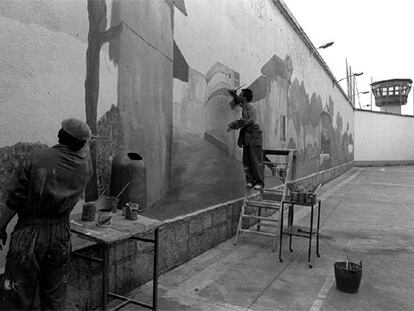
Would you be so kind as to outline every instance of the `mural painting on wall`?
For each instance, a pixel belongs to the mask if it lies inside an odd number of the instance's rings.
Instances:
[[[289,95],[288,116],[293,122],[295,133],[290,133],[292,136],[289,143],[289,148],[296,148],[298,151],[298,170],[301,176],[305,176],[315,172],[339,165],[352,160],[353,156],[353,138],[349,131],[349,123],[347,123],[346,129],[343,133],[343,120],[339,111],[336,116],[336,124],[333,123],[334,117],[334,103],[330,95],[327,103],[323,108],[321,98],[314,93],[310,100],[306,92],[303,81],[300,85],[296,79],[292,84]]]
[[[211,143],[221,150],[228,156],[235,156],[234,146],[236,141],[235,134],[226,132],[226,125],[232,121],[238,116],[236,112],[229,109],[229,104],[231,100],[228,93],[228,89],[234,89],[239,87],[239,73],[218,62],[211,67],[206,74],[200,73],[194,74],[195,70],[190,67],[185,59],[175,41],[174,44],[174,54],[173,77],[187,83],[189,87],[197,88],[197,85],[203,84],[204,93],[198,96],[203,102],[202,104],[203,108],[197,111],[196,116],[190,114],[189,118],[195,118],[203,120],[203,123],[196,126],[202,127],[202,132],[206,141]],[[181,98],[181,105],[195,105],[196,98],[185,99]],[[184,96],[190,97],[187,92]]]
[[[98,192],[102,194],[105,190],[109,194],[112,161],[118,151],[122,148],[124,140],[124,133],[123,133],[121,120],[118,108],[113,105],[110,110],[105,113],[99,120],[97,124],[97,131],[100,138],[97,142],[97,160]]]
[[[236,149],[234,148],[236,144],[236,136],[234,132],[229,133],[226,129],[226,125],[238,117],[236,111],[229,109],[229,102],[231,101],[229,98],[228,89],[234,89],[238,88],[240,84],[239,77],[239,73],[234,71],[220,63],[214,64],[206,74],[206,92],[205,115],[205,138],[212,143],[225,152],[227,156],[236,157]]]
[[[294,148],[298,150],[298,173],[302,176],[352,160],[353,150],[353,139],[348,123],[344,124],[343,118],[340,113],[335,111],[333,101],[330,96],[326,105],[318,94],[308,95],[303,82],[292,80],[293,64],[288,54],[283,59],[275,54],[261,66],[261,75],[250,84],[245,86],[252,89],[254,93],[253,102],[260,112],[260,121],[264,131],[265,141],[270,146]],[[197,100],[202,101],[203,105],[195,123],[202,128],[204,139],[223,151],[226,156],[240,158],[236,142],[236,132],[226,133],[227,124],[240,116],[239,111],[232,111],[228,105],[230,98],[225,90],[237,88],[246,77],[241,77],[237,69],[215,60],[207,72],[199,73],[189,65],[177,44],[174,40],[173,78],[187,84],[189,88],[198,88]],[[85,82],[85,106],[88,122],[95,125],[94,133],[104,138],[97,140],[96,151],[99,192],[103,190],[108,184],[109,165],[114,152],[123,143],[122,124],[118,109],[114,107],[104,115],[101,120],[97,122],[97,95],[99,91],[99,46],[105,41],[112,39],[109,47],[110,59],[116,63],[119,61],[118,49],[116,36],[121,30],[121,26],[115,23],[121,19],[117,1],[112,2],[111,19],[111,27],[106,30],[106,5],[104,0],[96,1],[88,0],[88,6],[91,40],[99,34],[100,41],[89,41],[91,49],[87,55],[88,59],[87,68],[90,75]],[[188,16],[184,0],[173,0],[173,4],[183,15]],[[116,140],[108,146],[106,137]],[[188,94],[190,104],[195,92]],[[96,77],[92,83],[90,77]],[[276,103],[274,94],[278,94]]]
[[[93,134],[97,135],[97,110],[99,91],[100,52],[103,44],[118,36],[122,30],[122,23],[108,29],[106,29],[107,25],[107,9],[105,0],[88,0],[88,6],[87,4],[89,24],[88,44],[86,56],[85,98],[86,120]],[[90,180],[87,185],[85,195],[85,201],[95,201],[98,197],[97,155],[97,144],[92,142],[90,146],[90,150],[93,168],[93,173]]]
[[[290,57],[286,56],[284,60],[275,55],[261,67],[261,73],[263,74],[246,87],[252,89],[254,94],[253,103],[257,105],[259,111],[262,110],[263,122],[264,135],[272,146],[297,149],[298,163],[297,171],[299,176],[305,176],[352,160],[353,148],[353,137],[349,130],[349,122],[343,132],[343,118],[338,111],[334,125],[334,104],[330,96],[324,110],[321,97],[314,93],[309,97],[304,85],[297,80],[291,81],[293,69]],[[224,130],[228,121],[236,116],[229,111],[229,101],[226,89],[238,87],[241,79],[237,72],[220,63],[216,63],[205,76],[207,84],[205,98],[205,138],[229,155],[235,156],[235,152],[231,153],[235,145],[235,141]],[[179,52],[179,61],[174,62],[175,73],[180,72],[175,78],[188,79],[187,71],[191,69],[177,46],[175,51]],[[284,110],[286,115],[274,108],[277,103],[272,102],[269,95],[273,92],[286,95],[284,102],[285,107],[279,105],[280,110]]]

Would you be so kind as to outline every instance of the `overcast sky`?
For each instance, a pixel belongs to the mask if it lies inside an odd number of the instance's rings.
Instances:
[[[376,81],[397,78],[408,78],[414,80],[414,0],[396,0],[390,1],[377,0],[283,0],[312,42],[317,47],[329,41],[335,41],[333,46],[318,51],[338,80],[346,76],[345,57],[354,72],[365,72],[362,76],[357,77],[357,85],[360,92],[370,90],[371,77]],[[413,114],[413,89],[409,94],[408,103],[402,107],[402,114]],[[360,94],[361,107],[370,104],[370,94]],[[346,90],[346,80],[340,82],[344,90]],[[374,110],[379,110],[375,105],[375,101],[373,97]],[[355,105],[359,107],[358,100]]]

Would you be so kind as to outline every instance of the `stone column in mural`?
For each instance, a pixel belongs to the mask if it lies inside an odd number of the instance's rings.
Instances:
[[[149,207],[161,199],[166,193],[170,183],[172,144],[172,112],[173,90],[173,23],[174,8],[172,1],[118,1],[118,20],[113,23],[122,20],[123,30],[119,38],[119,56],[118,77],[118,104],[124,136],[124,148],[129,152],[138,153],[144,160],[146,167],[147,203]]]
[[[105,0],[88,0],[89,33],[88,34],[88,45],[86,59],[85,101],[86,115],[86,120],[91,129],[93,134],[97,135],[97,108],[99,92],[99,79],[100,57],[100,52],[102,45],[118,35],[122,30],[122,25],[121,23],[115,27],[112,27],[106,30],[107,23],[106,2]],[[98,197],[98,190],[96,168],[96,143],[92,143],[90,148],[93,167],[93,174],[86,188],[86,201],[95,201]]]

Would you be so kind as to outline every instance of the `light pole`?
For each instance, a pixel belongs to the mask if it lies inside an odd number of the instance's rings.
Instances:
[[[335,43],[332,41],[330,42],[329,42],[325,44],[318,47],[318,49],[324,49],[329,47],[333,45]]]
[[[354,73],[341,79],[337,81],[338,83],[343,80],[351,77],[354,77],[363,75],[363,72],[358,72],[360,73]]]
[[[340,88],[339,82],[346,79],[348,82],[348,101],[349,99],[351,100],[351,104],[354,108],[355,107],[354,102],[354,97],[353,95],[349,95],[355,92],[355,78],[356,76],[360,76],[364,73],[362,72],[357,72],[359,73],[354,73],[336,81],[334,80],[331,82],[333,83],[332,86],[334,89],[335,85],[335,81]],[[353,85],[352,89],[350,90],[349,86],[350,80],[348,80],[350,78],[354,77],[354,83],[350,85]]]
[[[371,92],[367,91],[362,91],[357,93],[356,93],[352,95],[352,100],[353,98],[352,102],[354,101],[354,97],[357,95],[362,94],[367,94]],[[364,106],[363,107],[369,106],[369,104]],[[360,102],[359,100],[359,104],[360,106]],[[362,109],[361,105],[360,108]]]
[[[321,49],[325,49],[333,45],[335,43],[332,41],[329,42],[324,44],[320,46],[312,51],[311,56],[319,50]]]

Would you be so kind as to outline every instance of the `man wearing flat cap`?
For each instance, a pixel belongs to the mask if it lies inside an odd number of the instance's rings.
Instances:
[[[7,239],[6,227],[16,213],[19,218],[12,234],[6,259],[5,276],[4,283],[0,289],[0,298],[4,298],[7,310],[30,310],[34,308],[36,289],[39,288],[41,310],[65,310],[67,271],[71,249],[69,216],[75,205],[82,195],[92,172],[88,146],[88,141],[91,137],[91,130],[85,122],[72,118],[62,121],[62,127],[58,133],[59,144],[49,148],[34,150],[28,155],[7,188],[6,203],[0,210],[0,238],[4,247]]]

